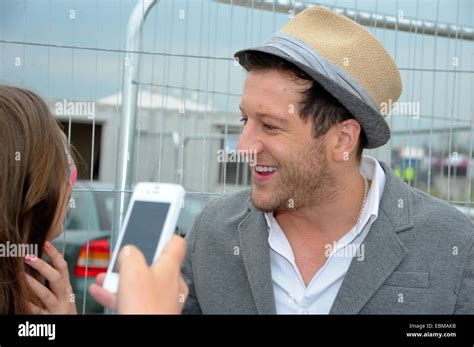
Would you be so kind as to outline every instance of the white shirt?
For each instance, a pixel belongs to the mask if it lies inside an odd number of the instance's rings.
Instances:
[[[325,264],[314,276],[306,287],[296,264],[294,255],[288,240],[271,212],[265,214],[269,231],[269,238],[271,269],[275,299],[277,313],[292,314],[297,313],[328,314],[331,308],[352,260],[355,256],[354,261],[362,261],[364,257],[364,248],[363,241],[367,235],[372,224],[378,216],[379,204],[385,184],[385,174],[381,166],[374,158],[367,156],[362,156],[360,167],[360,173],[372,182],[359,223],[355,225],[339,240],[333,245],[327,245],[326,250],[329,256]]]

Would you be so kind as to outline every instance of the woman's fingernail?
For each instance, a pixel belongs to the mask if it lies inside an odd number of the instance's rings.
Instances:
[[[28,262],[36,261],[37,259],[37,257],[33,255],[26,255],[25,257],[25,261]]]
[[[51,244],[49,241],[46,241],[45,244],[45,248],[46,250],[50,249],[52,245]]]

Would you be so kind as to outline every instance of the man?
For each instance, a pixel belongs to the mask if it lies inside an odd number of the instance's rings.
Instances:
[[[263,46],[235,53],[239,62],[248,72],[241,104],[243,127],[238,150],[257,152],[257,163],[252,169],[252,189],[220,197],[205,207],[187,237],[189,243],[182,271],[189,287],[189,296],[184,313],[225,313],[266,314],[271,313],[368,314],[435,314],[474,313],[474,283],[473,226],[470,220],[449,205],[411,188],[395,176],[388,165],[361,154],[363,148],[375,148],[383,145],[390,139],[390,130],[380,110],[397,101],[401,93],[400,75],[393,60],[378,40],[362,27],[343,16],[322,7],[313,7],[302,12],[290,21]]]

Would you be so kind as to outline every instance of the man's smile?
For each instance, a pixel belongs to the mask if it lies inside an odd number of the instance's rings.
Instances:
[[[257,165],[253,168],[252,176],[255,183],[265,183],[271,180],[272,177],[274,176],[278,169],[279,168],[275,166]]]

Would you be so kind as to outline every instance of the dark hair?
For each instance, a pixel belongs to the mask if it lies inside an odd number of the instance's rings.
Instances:
[[[67,160],[65,150],[65,138],[56,119],[52,116],[45,102],[31,91],[14,87],[0,86],[0,244],[38,244],[38,257],[41,257],[47,235],[58,216],[57,211],[62,202],[61,190],[67,181]],[[26,272],[41,281],[39,274],[25,265],[22,257],[4,257],[0,269],[0,314],[21,314],[30,313],[26,304],[29,300],[41,308],[42,304],[27,284],[26,280],[22,273]]]
[[[279,57],[267,53],[254,51],[249,51],[238,54],[238,61],[247,71],[276,69],[282,72],[286,72],[300,80],[304,83],[310,83],[310,87],[303,92],[303,97],[301,105],[300,117],[304,120],[311,119],[313,126],[313,133],[316,138],[327,133],[329,129],[338,123],[348,119],[355,119],[343,105],[310,76],[305,72],[295,65]],[[361,128],[359,139],[359,146],[357,152],[357,158],[360,159],[363,149],[367,142],[366,136]]]

